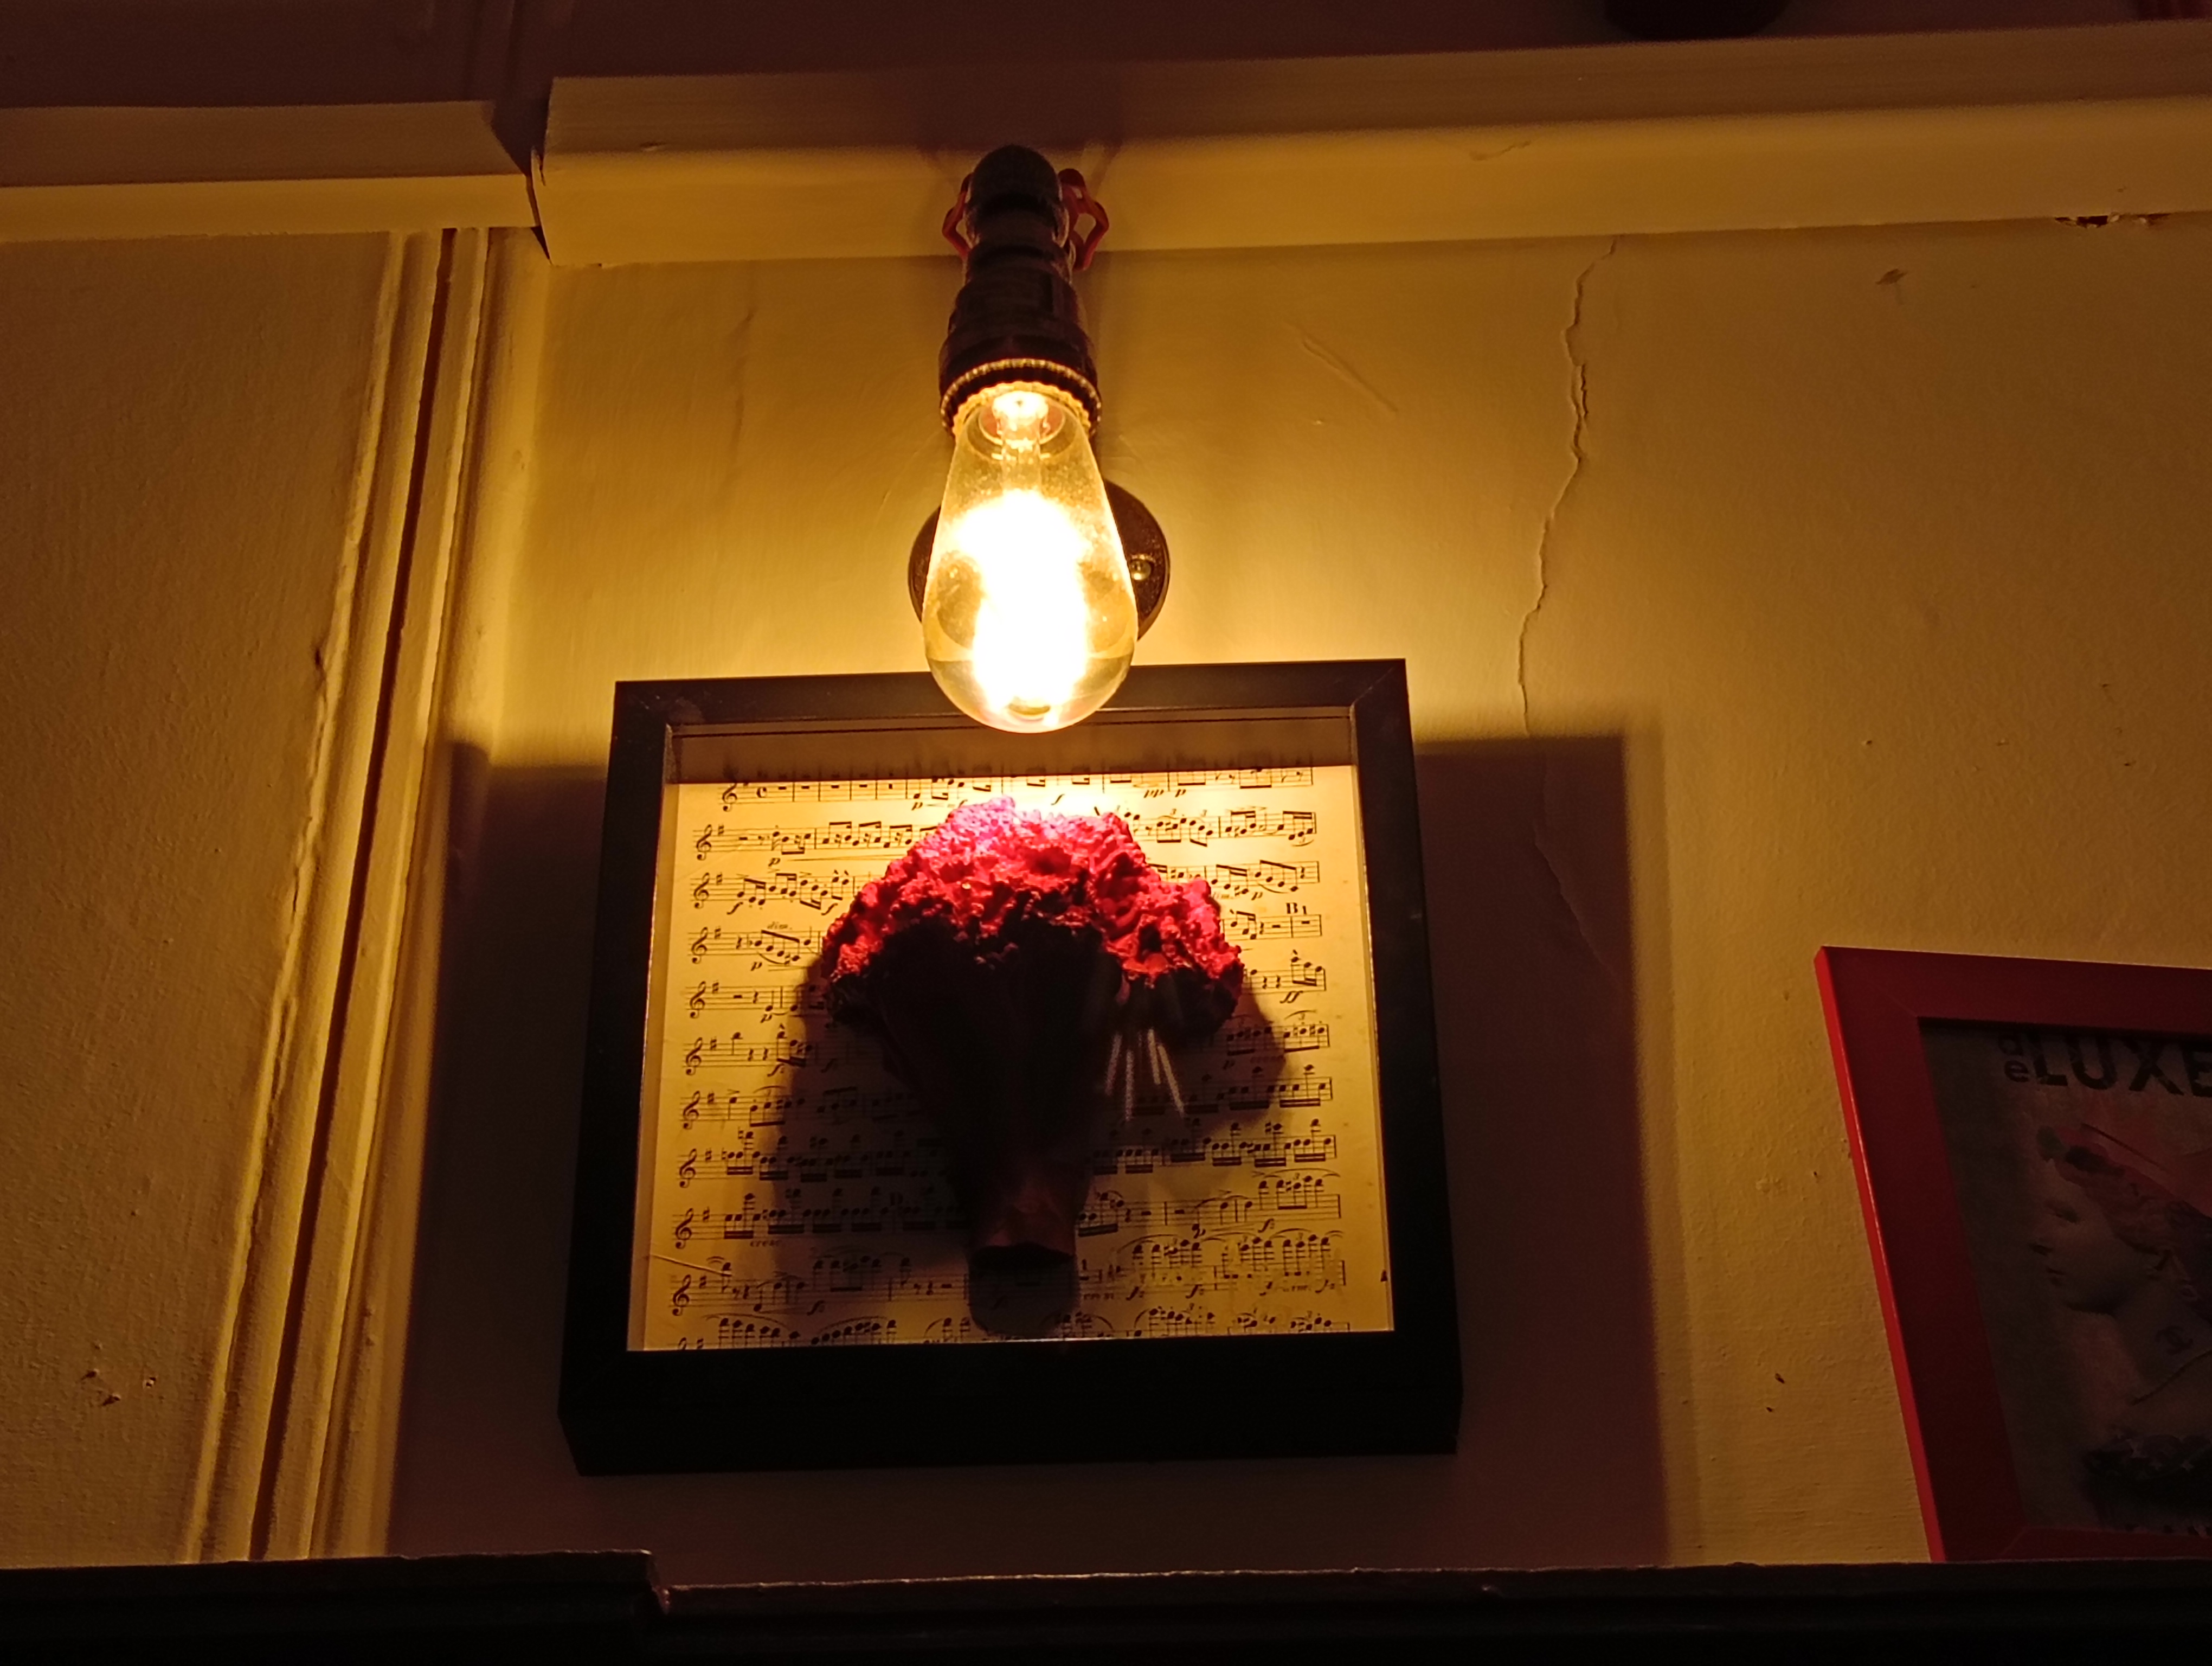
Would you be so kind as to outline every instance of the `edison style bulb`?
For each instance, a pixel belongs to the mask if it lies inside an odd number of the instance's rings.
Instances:
[[[1121,545],[1080,410],[1069,397],[1053,386],[1023,383],[988,387],[963,404],[954,422],[955,448],[927,578],[922,615],[926,654],[935,679],[958,708],[984,724],[1014,732],[1044,732],[1077,722],[1097,708],[1121,682],[1133,658],[1139,628],[1135,602]]]

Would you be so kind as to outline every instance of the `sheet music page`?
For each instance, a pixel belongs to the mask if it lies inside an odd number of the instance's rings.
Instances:
[[[964,1237],[928,1116],[884,1067],[874,1038],[826,1018],[818,958],[824,933],[856,892],[963,802],[1007,794],[1023,806],[1119,813],[1164,878],[1206,878],[1246,966],[1244,996],[1215,1037],[1174,1055],[1183,1110],[1141,1076],[1131,1105],[1114,1104],[1079,1232],[1076,1306],[1054,1336],[1147,1337],[1389,1329],[1391,1322],[1364,886],[1353,767],[1306,768],[975,779],[684,783],[671,787],[655,944],[655,1015],[647,1070],[630,1345],[645,1349],[997,1341],[970,1313]]]

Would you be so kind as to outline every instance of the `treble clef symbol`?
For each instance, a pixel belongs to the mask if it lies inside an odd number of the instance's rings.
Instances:
[[[696,1177],[696,1164],[697,1152],[694,1149],[678,1166],[678,1176],[679,1187],[688,1187]]]
[[[683,1125],[688,1128],[694,1123],[699,1114],[704,1097],[702,1091],[695,1090],[680,1110],[680,1116]]]
[[[701,1063],[703,1052],[711,1044],[704,1040],[694,1040],[684,1054],[684,1067],[686,1074],[695,1074]]]
[[[708,945],[718,928],[702,928],[691,941],[690,946],[690,952],[695,963],[706,953]]]
[[[702,857],[711,850],[716,830],[711,825],[702,830],[695,843],[695,851]]]
[[[671,1316],[680,1317],[688,1305],[692,1278],[688,1273],[682,1279],[671,1297]]]
[[[691,891],[690,898],[695,907],[702,906],[709,897],[711,887],[718,876],[702,876]]]
[[[696,1213],[696,1210],[687,1209],[684,1214],[677,1223],[673,1231],[673,1237],[676,1248],[680,1251],[687,1248],[693,1233],[693,1223]]]
[[[690,1011],[695,1018],[702,1012],[708,998],[709,985],[704,982],[690,993],[689,1000]]]

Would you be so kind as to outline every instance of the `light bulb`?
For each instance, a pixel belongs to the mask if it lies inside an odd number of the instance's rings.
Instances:
[[[1135,600],[1121,541],[1079,407],[1060,390],[1040,383],[994,385],[970,397],[954,417],[955,449],[929,563],[922,609],[925,651],[933,674],[952,702],[975,720],[1002,730],[1044,733],[1079,721],[1097,709],[1120,684],[1132,660],[1139,630]]]

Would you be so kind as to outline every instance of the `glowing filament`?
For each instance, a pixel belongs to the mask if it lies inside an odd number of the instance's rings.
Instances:
[[[929,570],[923,611],[925,644],[932,670],[954,703],[981,721],[1003,729],[1034,731],[1058,728],[1089,714],[1118,687],[1134,651],[1135,604],[1118,537],[1079,410],[1058,389],[1018,385],[995,388],[969,400],[955,423],[956,446]]]

